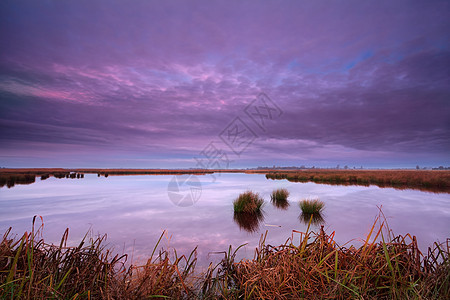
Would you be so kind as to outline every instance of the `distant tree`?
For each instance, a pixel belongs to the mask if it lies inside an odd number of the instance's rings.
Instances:
[[[347,164],[346,166],[345,164],[344,169],[347,170],[348,168]]]
[[[340,169],[340,165],[338,164],[336,167],[336,169]]]
[[[419,170],[420,169],[419,165],[416,165],[416,169]]]

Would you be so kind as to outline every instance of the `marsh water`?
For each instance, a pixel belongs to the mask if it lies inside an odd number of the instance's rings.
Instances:
[[[200,184],[195,185],[195,204],[186,206],[176,205],[177,200],[173,198],[174,194],[192,193],[192,187],[175,191],[168,184],[174,180],[174,176],[162,175],[120,176],[98,177],[94,174],[87,174],[84,179],[58,179],[53,177],[28,185],[18,185],[9,189],[5,187],[0,189],[0,231],[1,235],[11,226],[14,234],[21,235],[25,231],[30,231],[33,215],[42,216],[44,223],[43,235],[47,243],[58,243],[65,229],[69,227],[69,245],[77,245],[87,232],[94,236],[107,233],[107,244],[118,253],[128,253],[132,262],[139,263],[150,256],[156,243],[165,229],[166,233],[160,244],[165,249],[176,249],[178,254],[189,254],[197,245],[198,265],[205,267],[210,261],[218,262],[224,255],[215,252],[226,251],[231,244],[235,248],[242,244],[247,243],[238,253],[237,258],[251,258],[262,234],[267,233],[267,243],[273,245],[283,244],[293,234],[292,230],[305,231],[307,226],[300,216],[299,200],[306,198],[318,198],[326,204],[322,215],[324,228],[327,233],[335,232],[335,239],[339,244],[348,247],[352,244],[358,246],[369,231],[381,207],[390,227],[395,234],[407,234],[416,235],[422,252],[435,241],[444,242],[450,235],[450,194],[388,188],[356,186],[341,186],[310,183],[295,183],[284,180],[269,180],[260,174],[224,173],[220,174],[196,176]],[[241,193],[248,190],[258,192],[265,200],[262,218],[247,226],[234,218],[232,201]],[[277,208],[270,201],[270,193],[277,188],[286,188],[290,193],[288,207]],[[313,224],[310,229],[318,231],[321,224]],[[298,238],[298,234],[294,233],[294,238]]]

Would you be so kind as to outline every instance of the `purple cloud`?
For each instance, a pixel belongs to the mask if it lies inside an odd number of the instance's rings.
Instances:
[[[157,167],[195,167],[194,157],[212,141],[220,142],[218,135],[235,117],[240,116],[260,137],[239,157],[234,157],[235,167],[278,164],[309,164],[322,165],[351,164],[371,166],[404,166],[448,164],[450,151],[449,136],[450,63],[449,46],[449,4],[445,1],[406,1],[367,3],[349,1],[344,3],[272,1],[262,2],[215,1],[209,4],[181,1],[154,2],[86,1],[67,3],[24,1],[3,1],[0,5],[0,37],[3,45],[0,54],[0,163],[11,167],[28,166]],[[245,115],[244,109],[261,92],[265,92],[283,111],[282,116],[270,123],[264,133]],[[222,143],[223,149],[233,153]]]

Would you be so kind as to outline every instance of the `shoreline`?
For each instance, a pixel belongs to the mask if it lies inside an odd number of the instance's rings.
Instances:
[[[375,185],[382,188],[411,189],[441,193],[450,193],[450,170],[401,170],[397,169],[373,170],[349,169],[351,170],[329,169],[294,169],[290,170],[260,169],[256,170],[250,169],[118,169],[114,168],[110,169],[100,168],[4,168],[0,170],[0,188],[6,186],[9,188],[17,184],[29,184],[34,183],[39,175],[43,181],[51,176],[58,178],[83,178],[85,174],[96,174],[99,176],[154,175],[203,175],[217,173],[228,173],[261,174],[266,175],[266,179],[281,180],[285,179],[292,182],[312,182],[320,184],[341,185],[351,185],[364,186]]]

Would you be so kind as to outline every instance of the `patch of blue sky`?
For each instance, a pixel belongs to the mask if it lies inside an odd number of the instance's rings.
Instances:
[[[372,50],[367,50],[359,55],[357,58],[348,63],[344,66],[344,71],[348,71],[359,63],[372,57],[374,54]]]

